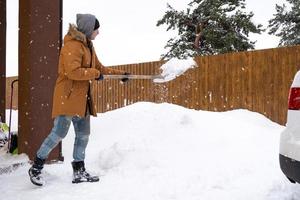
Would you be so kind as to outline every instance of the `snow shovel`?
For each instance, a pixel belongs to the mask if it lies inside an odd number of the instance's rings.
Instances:
[[[195,61],[191,58],[188,59],[184,60],[174,59],[172,59],[167,62],[160,67],[161,73],[162,74],[154,75],[103,75],[104,80],[105,79],[121,79],[125,78],[132,79],[150,79],[154,81],[156,83],[162,83],[170,81],[176,78],[184,73],[189,69],[192,68],[197,67],[197,65]]]
[[[151,79],[149,80],[157,79],[161,79],[165,78],[161,75],[103,75],[103,78],[106,79],[121,79],[125,78],[132,79],[140,79],[138,80],[147,79]]]

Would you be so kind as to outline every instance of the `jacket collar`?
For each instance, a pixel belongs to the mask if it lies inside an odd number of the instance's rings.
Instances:
[[[89,43],[91,43],[91,41],[88,41],[85,35],[77,29],[76,25],[72,24],[71,25],[70,23],[68,32],[64,38],[64,43],[66,43],[70,41],[71,40],[76,40],[81,42],[85,45],[88,46]]]

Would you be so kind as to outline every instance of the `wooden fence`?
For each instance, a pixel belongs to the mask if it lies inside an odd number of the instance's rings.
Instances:
[[[158,83],[154,83],[149,80],[132,80],[127,83],[123,84],[115,80],[107,80],[96,83],[94,89],[97,95],[94,100],[97,104],[98,112],[104,112],[122,107],[140,101],[147,101],[159,103],[164,102],[171,103],[198,110],[219,111],[225,111],[235,109],[246,109],[260,113],[274,121],[283,125],[286,123],[287,104],[289,89],[295,74],[300,68],[300,46],[289,47],[225,54],[212,56],[196,57],[197,68],[191,69],[181,76],[174,80],[164,84]],[[159,67],[164,63],[160,61],[129,65],[115,66],[117,68],[126,70],[134,74],[159,74]]]
[[[7,77],[6,80],[6,100],[5,105],[6,103],[6,109],[9,109],[11,105],[10,106],[11,96],[11,83],[15,80],[19,78],[16,76],[12,77]],[[12,108],[15,110],[18,108],[18,83],[17,81],[14,85],[13,96]]]
[[[100,81],[94,84],[93,89],[96,95],[94,100],[97,105],[98,112],[104,112],[119,108],[141,101],[145,101],[158,103],[167,102],[198,110],[219,111],[224,111],[242,108],[261,113],[272,120],[283,125],[285,124],[286,120],[288,93],[291,84],[295,74],[300,68],[300,46],[288,47],[226,54],[211,56],[196,57],[197,68],[191,69],[181,76],[172,81],[165,83],[154,83],[150,80],[132,80],[124,84],[116,80],[108,80]],[[153,62],[115,66],[114,67],[125,70],[134,74],[144,74],[146,75],[159,74],[159,67],[164,63],[161,61]],[[7,97],[9,97],[9,90],[7,90]],[[9,81],[6,87],[10,87]],[[8,98],[5,103],[8,104]]]

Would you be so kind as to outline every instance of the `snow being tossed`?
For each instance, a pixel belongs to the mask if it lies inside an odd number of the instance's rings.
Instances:
[[[182,60],[175,58],[173,58],[171,59],[160,67],[160,68],[162,72],[161,74],[163,78],[159,78],[152,80],[157,83],[161,83],[165,82],[170,81],[185,73],[189,69],[197,67],[197,63],[195,62],[193,58],[189,58]]]

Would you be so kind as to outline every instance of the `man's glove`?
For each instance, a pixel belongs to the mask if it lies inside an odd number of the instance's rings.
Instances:
[[[100,80],[103,80],[104,78],[104,77],[101,73],[98,78],[94,79],[98,81]]]
[[[125,78],[122,78],[121,80],[123,83],[128,81],[129,80],[126,76]],[[126,72],[125,71],[124,75],[130,75],[130,73]]]

